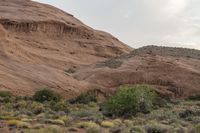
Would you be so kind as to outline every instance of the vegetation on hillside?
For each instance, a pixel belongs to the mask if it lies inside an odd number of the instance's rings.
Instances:
[[[102,107],[107,113],[111,115],[122,116],[130,116],[134,115],[139,112],[146,113],[150,112],[155,106],[156,100],[158,96],[157,95],[153,90],[153,88],[149,86],[145,85],[139,85],[133,86],[127,85],[129,86],[124,86],[120,87],[118,91],[115,95],[110,97],[107,101],[104,102]]]
[[[200,133],[200,102],[197,98],[191,100],[171,102],[163,100],[154,90],[155,89],[147,85],[127,85],[125,86],[121,86],[117,92],[113,96],[109,97],[104,101],[97,101],[98,98],[89,93],[85,93],[71,100],[62,99],[59,95],[51,90],[46,89],[40,90],[32,97],[20,97],[14,96],[8,92],[0,92],[0,132],[9,132],[40,133],[58,133],[75,132],[79,133],[83,132],[90,133],[163,133]]]

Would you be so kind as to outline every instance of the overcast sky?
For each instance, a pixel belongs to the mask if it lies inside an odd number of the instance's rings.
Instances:
[[[140,47],[146,45],[162,45],[173,46],[188,47],[193,48],[200,49],[200,0],[36,0],[41,2],[50,4],[66,11],[82,21],[86,24],[92,27],[97,29],[106,31],[112,34],[127,44],[135,48]]]

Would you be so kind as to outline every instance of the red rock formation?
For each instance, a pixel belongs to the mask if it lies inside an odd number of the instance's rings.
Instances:
[[[22,95],[28,94],[32,94],[34,91],[43,87],[49,87],[54,89],[66,96],[73,94],[75,94],[81,90],[87,89],[87,83],[77,81],[67,73],[68,69],[76,69],[83,65],[86,65],[105,60],[111,57],[115,57],[131,51],[132,49],[109,34],[104,32],[95,30],[85,25],[80,21],[71,15],[56,8],[51,6],[30,1],[31,0],[0,0],[0,35],[1,39],[0,44],[0,89],[4,89],[9,90],[16,94]]]
[[[158,47],[151,46],[138,49],[134,50],[131,54],[124,55],[118,58],[116,58],[99,63],[83,68],[73,75],[78,81],[84,81],[89,83],[105,93],[112,92],[116,90],[120,85],[129,84],[148,84],[154,86],[159,93],[163,95],[167,96],[171,98],[185,98],[188,96],[193,95],[200,94],[200,51],[180,48],[176,48]]]

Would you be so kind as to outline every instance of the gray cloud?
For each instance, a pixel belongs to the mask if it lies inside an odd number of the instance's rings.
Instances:
[[[58,0],[36,0],[41,2],[48,3],[64,10],[70,13],[92,27],[109,32],[117,37],[129,45],[136,48],[145,45],[149,45],[155,44],[160,45],[177,46],[195,48],[200,49],[200,7],[199,9],[200,1],[198,0],[127,0],[125,1],[119,0]]]

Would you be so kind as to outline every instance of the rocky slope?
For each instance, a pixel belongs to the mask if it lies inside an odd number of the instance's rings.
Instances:
[[[113,92],[119,86],[125,84],[148,84],[152,85],[156,87],[158,92],[165,96],[173,98],[184,98],[188,96],[200,93],[200,51],[198,50],[179,48],[158,47],[154,46],[148,46],[135,50],[129,54],[116,58],[111,59],[104,62],[101,62],[94,65],[88,66],[80,70],[73,76],[78,80],[87,82],[94,85],[101,90],[104,94],[107,92]]]
[[[95,30],[87,26],[71,15],[51,6],[30,1],[31,0],[1,0],[0,3],[0,90],[8,90],[18,95],[30,95],[38,89],[46,87],[52,88],[67,98],[77,95],[82,92],[89,90],[95,90],[104,94],[115,91],[117,87],[123,84],[139,84],[144,83],[156,86],[158,92],[164,95],[173,98],[183,98],[191,95],[200,93],[200,51],[196,50],[177,48],[160,47],[150,46],[137,49],[132,52],[132,49],[109,34],[104,32]]]
[[[56,8],[51,6],[30,1],[31,0],[1,0],[0,3],[0,80],[0,89],[12,91],[13,93],[22,95],[31,94],[37,89],[48,86],[55,89],[67,97],[87,88],[87,83],[80,82],[68,75],[68,72],[74,71],[81,66],[90,64],[123,54],[131,51],[132,49],[109,34],[104,32],[95,30],[85,25],[80,21],[71,15]]]

